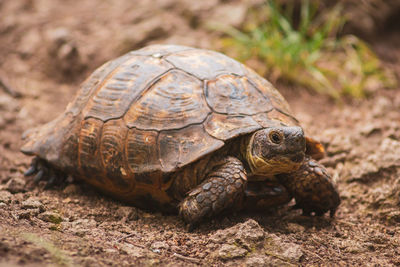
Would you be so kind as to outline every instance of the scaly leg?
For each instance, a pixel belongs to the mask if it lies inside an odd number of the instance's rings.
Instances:
[[[242,200],[247,182],[245,170],[241,161],[233,157],[228,157],[217,163],[207,176],[207,178],[198,186],[188,193],[188,195],[180,204],[180,214],[183,218],[185,222],[189,224],[189,227],[194,225],[203,218],[212,216],[218,214],[222,211],[233,206]]]
[[[33,177],[33,183],[37,183],[43,180],[47,181],[45,188],[46,189],[59,185],[63,184],[65,182],[66,178],[65,174],[61,173],[62,172],[57,172],[47,164],[47,162],[43,160],[38,157],[34,157],[32,161],[30,168],[24,173],[24,176],[31,176],[35,175],[34,179]]]
[[[314,160],[308,157],[304,162],[300,169],[290,174],[281,174],[277,176],[279,181],[287,188],[291,195],[295,198],[296,202],[295,208],[302,209],[305,215],[310,215],[314,211],[316,216],[322,216],[325,212],[330,211],[330,216],[333,217],[340,203],[340,197],[335,187],[332,183],[330,177],[323,166]]]

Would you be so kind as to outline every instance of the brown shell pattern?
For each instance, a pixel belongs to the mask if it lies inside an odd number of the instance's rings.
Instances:
[[[127,54],[105,64],[95,71],[83,84],[75,99],[68,107],[64,117],[59,118],[59,126],[51,126],[57,130],[46,129],[47,139],[51,135],[57,136],[54,140],[63,144],[56,144],[64,154],[77,159],[79,173],[100,187],[111,181],[112,185],[107,186],[132,190],[132,186],[140,186],[149,192],[154,184],[163,185],[161,173],[174,171],[224,146],[226,140],[258,130],[275,124],[294,125],[298,123],[291,115],[288,104],[272,85],[253,71],[236,61],[217,52],[181,46],[165,45],[154,45]],[[69,140],[63,140],[56,132],[68,132],[58,128],[70,121],[72,116],[74,125],[67,128],[75,131],[76,138],[69,134]],[[38,147],[44,140],[28,141],[28,145],[23,148],[25,152],[39,155]],[[76,155],[71,156],[74,152],[66,151],[72,147],[76,147]],[[160,173],[155,175],[142,176],[144,173]],[[108,181],[104,181],[104,177],[109,177]],[[150,187],[146,188],[147,181]]]

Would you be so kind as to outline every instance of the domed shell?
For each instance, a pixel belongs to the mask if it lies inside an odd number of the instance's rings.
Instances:
[[[140,174],[152,172],[172,172],[220,148],[230,139],[273,125],[297,125],[297,121],[291,114],[287,103],[280,94],[270,83],[242,64],[222,54],[212,51],[172,45],[153,45],[129,53],[105,64],[96,70],[83,84],[75,99],[63,114],[54,121],[27,134],[27,142],[22,149],[24,153],[37,155],[62,168],[71,169],[77,167],[80,173],[89,175],[95,172],[102,172],[104,177],[115,177],[121,184],[128,183],[129,176],[140,180]]]

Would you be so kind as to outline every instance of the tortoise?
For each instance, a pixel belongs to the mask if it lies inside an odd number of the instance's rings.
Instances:
[[[21,152],[35,157],[25,175],[35,175],[35,182],[46,178],[49,184],[71,175],[116,198],[141,208],[178,212],[187,224],[194,225],[200,221],[225,211],[249,208],[262,209],[287,203],[294,197],[297,207],[307,215],[322,215],[328,211],[333,218],[340,201],[339,195],[324,167],[316,161],[324,154],[323,145],[311,138],[306,136],[281,94],[266,80],[244,65],[218,52],[175,45],[152,45],[128,53],[99,67],[81,86],[74,100],[67,107],[65,112],[54,120],[40,127],[28,131],[23,135],[24,143]]]

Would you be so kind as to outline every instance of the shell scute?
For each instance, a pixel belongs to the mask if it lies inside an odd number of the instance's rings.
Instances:
[[[210,80],[215,79],[218,75],[225,74],[230,74],[243,75],[244,71],[241,63],[220,53],[208,50],[195,49],[197,50],[188,50],[174,53],[165,57],[165,59],[176,67],[189,73],[203,80]]]
[[[236,115],[240,114],[245,115],[251,115],[272,110],[273,107],[269,99],[264,95],[245,77],[240,77],[229,75],[218,76],[217,80],[208,81],[207,84],[206,93],[207,101],[214,111],[225,114]]]
[[[204,124],[205,130],[212,136],[221,140],[228,140],[237,136],[241,134],[255,131],[261,128],[259,124],[249,116],[237,115],[227,115],[214,113],[208,117]]]
[[[131,56],[129,59],[122,63],[102,81],[101,85],[89,100],[82,112],[85,119],[91,117],[105,121],[111,119],[116,119],[122,117],[128,109],[131,104],[146,88],[152,81],[173,67],[170,64],[158,58],[139,56]]]
[[[135,175],[135,176],[139,173],[145,173],[158,170],[161,170],[161,164],[159,158],[158,148],[157,144],[158,132],[156,131],[151,131],[141,130],[133,128],[128,130],[128,133],[125,142],[125,149],[126,159],[131,173]]]
[[[105,63],[97,69],[84,81],[80,87],[79,93],[75,97],[74,101],[69,104],[66,112],[70,112],[75,116],[82,110],[84,106],[88,101],[93,92],[101,85],[101,81],[105,80],[108,75],[109,75],[125,61],[131,57],[129,55],[125,55],[111,61]]]
[[[128,129],[122,120],[111,120],[106,122],[103,126],[101,135],[100,140],[100,154],[103,168],[104,168],[107,177],[113,177],[112,180],[117,186],[125,187],[129,185],[129,177],[127,174],[125,162],[124,152],[125,140]]]
[[[291,114],[292,113],[288,103],[287,102],[279,92],[274,87],[271,83],[256,73],[256,72],[249,68],[245,66],[243,66],[245,70],[245,74],[248,78],[263,94],[264,95],[268,97],[274,107],[279,109],[283,111],[283,112],[287,114]]]
[[[84,178],[85,177],[89,180],[96,179],[98,183],[104,183],[101,171],[99,174],[99,170],[103,170],[102,165],[100,158],[100,140],[103,124],[100,120],[89,118],[89,119],[82,121],[79,136],[78,158],[78,162],[79,170]]]
[[[253,119],[259,123],[262,127],[279,126],[298,126],[299,124],[297,120],[293,117],[277,109],[273,109],[273,110],[264,113],[260,113],[252,116]]]
[[[145,95],[134,103],[124,117],[128,127],[132,128],[161,130],[178,129],[191,124],[201,123],[211,111],[208,107],[203,95],[203,83],[198,79],[179,70],[172,70],[164,75],[147,90]]]
[[[168,172],[174,171],[181,167],[190,163],[196,160],[202,156],[211,153],[224,145],[223,141],[214,138],[206,133],[202,124],[198,125],[191,125],[182,129],[176,130],[161,131],[158,139],[159,155],[163,171]]]

